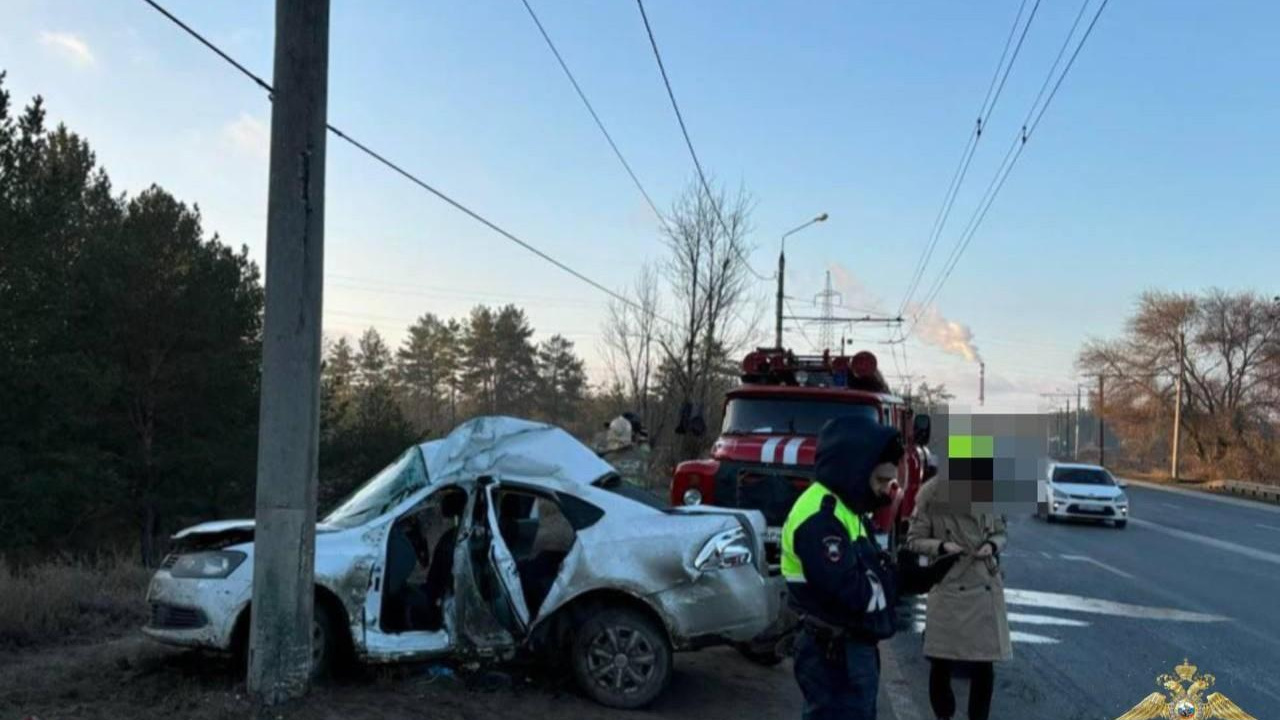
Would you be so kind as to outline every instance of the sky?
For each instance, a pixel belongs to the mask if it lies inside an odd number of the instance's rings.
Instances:
[[[978,357],[986,365],[986,411],[1029,412],[1046,409],[1041,393],[1076,390],[1074,358],[1087,339],[1117,337],[1142,290],[1250,290],[1274,296],[1280,259],[1280,42],[1280,4],[1265,1],[1113,0],[1105,11],[1011,175],[919,330],[895,347],[885,327],[857,326],[852,347],[874,351],[886,372],[945,382],[960,404],[977,409]],[[900,305],[995,70],[1021,0],[872,0],[790,3],[737,0],[648,0],[646,7],[699,159],[716,180],[754,199],[751,266],[771,279],[782,233],[825,211],[831,218],[788,238],[786,288],[797,314],[811,314],[828,270],[846,305],[893,313]],[[499,224],[609,288],[626,289],[642,265],[663,259],[658,223],[583,108],[520,1],[335,0],[332,5],[328,120]],[[139,0],[0,0],[0,66],[17,105],[40,93],[51,118],[88,138],[119,191],[134,193],[156,183],[202,210],[206,231],[264,261],[270,104],[258,88]],[[576,343],[594,380],[606,377],[600,339],[607,297],[485,228],[331,137],[327,152],[325,333],[331,339],[375,326],[394,345],[422,313],[461,317],[478,303],[522,305],[542,338],[558,332]],[[667,208],[695,175],[634,2],[529,1],[654,201]],[[1043,0],[989,122],[922,284],[931,284],[1020,127],[1080,7],[1076,0]],[[274,3],[169,0],[166,7],[270,81]],[[770,279],[753,285],[768,341],[774,288]],[[808,351],[820,329],[789,322],[787,344]]]

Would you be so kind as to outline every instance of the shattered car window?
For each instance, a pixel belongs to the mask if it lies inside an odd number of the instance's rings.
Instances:
[[[324,524],[342,528],[353,527],[381,515],[418,490],[426,486],[428,482],[428,471],[421,453],[417,447],[413,447],[359,488],[324,519]]]

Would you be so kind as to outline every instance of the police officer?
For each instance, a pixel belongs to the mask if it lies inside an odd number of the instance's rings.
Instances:
[[[795,655],[795,675],[805,700],[804,719],[875,720],[879,674],[878,642],[894,633],[895,581],[887,560],[870,533],[865,515],[888,503],[904,447],[898,431],[867,418],[850,416],[830,420],[821,430],[818,441],[814,483],[796,501],[784,525],[782,541],[782,571],[787,583],[790,604],[802,620]]]

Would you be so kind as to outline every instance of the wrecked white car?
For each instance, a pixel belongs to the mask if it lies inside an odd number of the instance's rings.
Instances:
[[[464,660],[509,658],[520,652],[541,652],[567,663],[580,686],[592,698],[611,707],[643,707],[660,694],[672,674],[672,652],[719,644],[740,644],[756,638],[778,614],[778,596],[766,590],[762,516],[751,511],[675,510],[628,495],[612,467],[564,431],[545,425],[506,418],[481,418],[463,425],[445,439],[415,446],[360,488],[316,526],[314,670],[320,673],[345,654],[372,663],[450,657]],[[148,594],[151,616],[144,633],[163,643],[242,652],[247,641],[253,567],[253,521],[221,521],[196,526],[175,534],[176,548],[153,578]]]

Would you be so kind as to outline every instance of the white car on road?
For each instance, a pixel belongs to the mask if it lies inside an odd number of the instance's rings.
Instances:
[[[589,696],[606,705],[631,709],[649,703],[664,689],[672,673],[672,651],[753,641],[779,614],[776,598],[768,590],[763,548],[764,517],[759,512],[665,508],[629,494],[614,469],[562,429],[509,418],[481,418],[462,425],[447,438],[415,446],[353,494],[318,525],[315,543],[315,618],[313,636],[313,673],[345,655],[373,663],[445,657],[481,660],[532,650],[564,664]],[[253,574],[253,521],[221,521],[195,526],[175,535],[178,546],[155,575],[148,594],[152,617],[143,632],[162,643],[245,652]]]
[[[1038,517],[1050,522],[1066,518],[1111,522],[1117,528],[1125,528],[1129,515],[1129,498],[1124,491],[1125,485],[1123,481],[1119,481],[1101,466],[1075,463],[1049,463],[1046,479],[1041,480],[1038,495]]]

